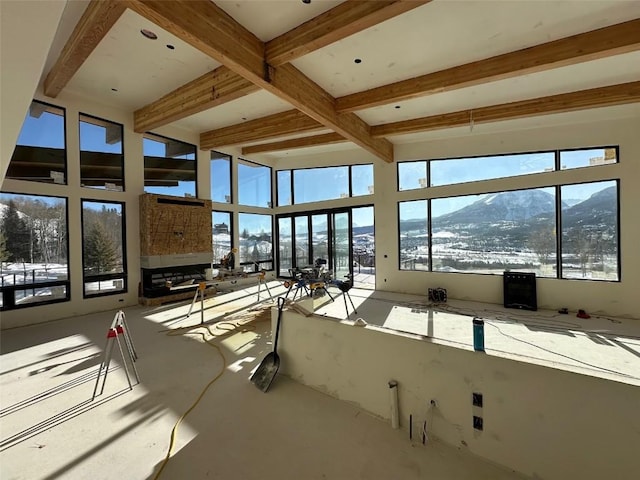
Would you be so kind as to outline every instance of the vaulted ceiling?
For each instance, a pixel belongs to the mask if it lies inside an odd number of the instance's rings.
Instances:
[[[262,0],[211,1],[207,0],[94,0],[68,2],[43,74],[44,94],[54,98],[64,90],[133,112],[135,130],[142,133],[168,124],[200,132],[200,148],[221,150],[230,145],[242,147],[243,154],[296,154],[357,146],[387,162],[394,161],[394,144],[419,141],[479,125],[492,125],[499,131],[554,121],[640,116],[640,1],[493,1],[409,0],[404,1]],[[156,40],[142,36],[142,31],[154,32]]]

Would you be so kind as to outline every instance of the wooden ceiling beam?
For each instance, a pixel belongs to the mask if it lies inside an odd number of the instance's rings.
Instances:
[[[326,133],[328,134],[317,135],[293,139],[286,140],[264,144],[255,145],[242,148],[242,155],[249,155],[259,153],[305,148],[313,146],[324,145],[347,142],[347,140],[342,136],[336,133]]]
[[[134,112],[134,131],[140,133],[149,131],[172,122],[223,104],[259,90],[259,87],[228,69],[226,66],[221,66],[176,89],[157,100],[139,109]]]
[[[200,135],[200,149],[209,150],[224,146],[234,145],[269,139],[291,134],[316,131],[324,128],[324,126],[298,110],[290,110],[286,112],[271,115],[242,123],[205,132]]]
[[[448,113],[404,121],[371,126],[371,134],[375,137],[384,137],[429,131],[475,124],[486,123],[551,114],[627,104],[640,102],[640,81],[568,93],[462,111]],[[338,134],[325,134],[265,144],[253,145],[242,149],[243,153],[260,153],[336,143],[340,142]]]
[[[159,0],[128,0],[129,7],[174,35],[225,65],[248,80],[291,104],[296,108],[387,162],[393,162],[393,145],[385,139],[373,139],[369,132],[370,127],[353,113],[338,115],[335,110],[335,99],[325,91],[290,64],[273,67],[264,62],[264,44],[250,32],[243,27],[210,0],[175,0],[170,2]]]
[[[277,66],[290,62],[295,59],[343,39],[377,24],[430,2],[432,0],[380,0],[374,1],[348,0],[266,43],[265,58],[270,65]]]
[[[581,110],[640,102],[640,81],[627,83],[555,95],[455,112],[374,126],[370,129],[374,137],[383,137],[441,129],[467,125],[485,123]]]
[[[447,69],[345,96],[336,99],[336,111],[341,112],[351,112],[436,93],[445,92],[546,70],[640,50],[640,19],[626,22],[501,55]]]
[[[282,35],[268,42],[265,46],[265,54],[269,64],[277,66],[390,18],[427,3],[432,0],[388,0],[376,2],[368,2],[360,0],[349,0]],[[134,130],[139,133],[145,132],[236,99],[260,89],[255,85],[226,67],[222,66],[180,87],[157,100],[134,112]]]
[[[118,0],[92,0],[87,7],[74,29],[54,65],[47,75],[44,82],[44,94],[53,98],[57,97],[104,37],[117,21],[126,9],[126,4]]]

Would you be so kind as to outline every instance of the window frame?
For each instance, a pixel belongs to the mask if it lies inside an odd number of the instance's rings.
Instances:
[[[121,154],[120,152],[121,160],[120,164],[121,172],[121,189],[116,191],[124,192],[126,189],[125,166],[125,153],[124,130],[124,125],[120,123],[109,120],[89,114],[79,112],[78,121],[78,134],[80,179],[80,184],[82,188],[89,188],[93,190],[111,191],[104,187],[85,186],[81,184],[83,179],[82,174],[82,153],[83,151],[81,146],[82,142],[81,131],[81,125],[83,117],[93,119],[102,122],[113,124],[120,127],[121,137]],[[87,124],[92,122],[83,122]],[[103,154],[107,152],[99,152]]]
[[[172,196],[180,198],[185,198],[185,195],[176,195],[172,192],[151,192],[146,190],[146,185],[144,185],[146,181],[146,167],[144,164],[146,156],[156,158],[175,159],[172,157],[157,157],[149,155],[145,155],[144,148],[144,139],[148,139],[153,141],[160,142],[158,139],[182,143],[190,146],[194,148],[194,159],[184,159],[182,160],[193,161],[194,167],[193,181],[194,185],[194,196],[189,198],[199,198],[198,185],[198,146],[189,142],[169,137],[151,132],[144,132],[143,137],[142,153],[143,159],[143,188],[144,193],[152,193],[158,195],[163,195]],[[179,188],[179,186],[174,187],[151,187],[154,188],[164,188],[168,189],[175,188]]]
[[[212,209],[212,255],[213,253],[213,229],[215,224],[213,222],[213,214],[218,213],[228,214],[230,222],[229,226],[230,244],[229,250],[233,249],[235,247],[234,224],[234,216],[233,212],[224,210]],[[212,259],[212,267],[217,268],[221,268],[223,264],[219,263],[215,263],[215,256]]]
[[[210,185],[210,193],[211,199],[214,203],[224,205],[230,205],[234,203],[233,187],[234,181],[233,156],[225,153],[214,150],[210,150],[210,179],[209,177]],[[213,182],[211,165],[214,160],[218,160],[223,157],[227,157],[229,162],[229,182],[228,186],[229,196],[229,201],[225,202],[220,202],[213,199]],[[216,154],[216,158],[212,157]]]
[[[276,267],[275,263],[276,263],[274,252],[276,247],[274,237],[274,215],[267,213],[260,213],[244,211],[238,211],[238,237],[240,240],[241,230],[241,223],[240,215],[257,215],[270,217],[271,229],[271,259],[267,260],[260,260],[256,262],[252,261],[240,261],[241,252],[240,251],[240,242],[238,245],[238,265],[247,273],[256,273],[262,270],[269,272],[274,271]],[[260,268],[263,263],[271,263],[271,268]],[[248,270],[244,268],[250,265],[254,265],[254,270]]]
[[[574,168],[586,168],[604,166],[611,168],[621,163],[620,154],[620,147],[616,145],[607,145],[526,152],[477,155],[466,157],[453,157],[454,161],[469,158],[479,158],[554,153],[554,169],[550,171],[531,173],[448,184],[431,187],[431,162],[443,160],[448,158],[437,158],[425,160],[408,160],[404,162],[399,162],[396,171],[396,186],[398,194],[407,190],[400,190],[400,177],[399,172],[400,164],[416,162],[426,162],[427,182],[427,187],[421,188],[425,193],[419,197],[402,200],[397,200],[396,210],[398,251],[398,271],[414,271],[401,268],[400,215],[400,205],[407,202],[426,201],[428,214],[428,230],[429,272],[442,273],[452,273],[482,275],[494,275],[498,273],[488,273],[459,271],[451,272],[433,269],[433,215],[432,200],[461,197],[475,195],[481,196],[518,191],[550,189],[554,189],[555,199],[555,275],[540,277],[561,280],[574,280],[618,283],[622,281],[622,262],[620,220],[621,216],[620,207],[621,183],[619,178],[609,175],[581,182],[559,182],[564,172],[571,169],[562,169],[560,160],[562,152],[615,149],[616,162],[588,165]],[[565,277],[563,273],[563,249],[562,242],[563,230],[561,218],[563,214],[561,192],[563,187],[575,185],[600,183],[602,182],[616,182],[616,207],[617,211],[616,228],[616,269],[617,279]],[[542,184],[538,181],[531,181],[526,185],[516,188],[498,190],[481,188],[484,182],[491,182],[498,180],[529,177],[542,173],[552,180]],[[439,189],[452,187],[458,185],[472,183],[480,187],[472,188],[473,192],[462,195],[445,195],[431,196],[427,191],[432,188]]]
[[[272,209],[274,204],[273,201],[274,190],[273,183],[273,167],[257,162],[252,161],[241,157],[239,157],[236,162],[237,168],[237,178],[236,182],[237,186],[237,205],[243,207]],[[269,179],[270,195],[269,200],[267,206],[245,204],[241,203],[240,196],[241,198],[240,189],[240,165],[244,165],[246,164],[250,164],[269,169]]]
[[[279,200],[278,190],[279,186],[278,177],[278,173],[287,171],[290,172],[291,203],[286,205],[277,205],[285,207],[297,205],[304,205],[312,203],[319,203],[339,200],[343,200],[347,198],[357,198],[366,197],[375,193],[375,163],[356,163],[354,164],[348,164],[330,165],[315,167],[309,167],[290,169],[275,170],[276,186],[276,198]],[[328,199],[311,201],[312,202],[295,202],[295,172],[307,170],[318,170],[332,168],[343,168],[347,167],[347,179],[348,185],[346,197],[337,197]],[[371,166],[374,184],[374,193],[370,193],[361,195],[353,195],[353,167],[363,167],[366,166]]]
[[[92,198],[80,198],[80,211],[82,246],[82,273],[83,299],[87,299],[107,296],[120,295],[128,293],[128,272],[126,235],[126,202],[107,200],[103,200]],[[107,204],[119,204],[122,208],[121,218],[122,226],[122,272],[105,274],[91,275],[87,275],[85,271],[86,251],[84,242],[85,236],[85,227],[84,202]],[[86,284],[93,282],[108,281],[110,280],[123,280],[123,287],[114,291],[108,291],[103,293],[87,294]]]
[[[7,170],[5,176],[6,179],[14,179],[19,181],[23,181],[56,185],[68,186],[69,184],[68,172],[69,168],[68,153],[67,118],[67,109],[63,107],[47,102],[36,99],[32,99],[28,109],[30,109],[32,104],[36,103],[62,111],[63,135],[63,140],[64,146],[63,150],[64,182],[58,183],[54,181],[48,182],[38,180],[22,179],[17,179],[10,176],[11,165],[15,152],[15,148],[22,145],[18,145],[17,141],[7,166]],[[24,126],[26,119],[30,114],[29,110],[24,119],[20,130],[18,134],[18,140]],[[51,148],[49,147],[32,147],[35,148]]]
[[[419,271],[427,271],[431,273],[446,274],[501,275],[497,273],[466,272],[462,271],[450,272],[433,269],[433,259],[432,222],[433,209],[431,203],[434,200],[453,198],[475,195],[481,196],[511,192],[544,189],[554,189],[555,195],[555,210],[554,214],[555,228],[556,257],[555,276],[541,277],[536,278],[561,280],[566,281],[590,281],[614,283],[620,283],[622,279],[622,271],[620,209],[620,179],[607,177],[595,180],[564,183],[556,183],[501,190],[491,190],[461,195],[444,195],[436,197],[422,198],[407,200],[400,200],[396,201],[397,220],[398,270],[402,272]],[[588,278],[564,277],[562,269],[563,262],[562,253],[562,239],[563,231],[561,219],[562,214],[561,207],[561,187],[585,184],[601,183],[602,182],[616,182],[617,193],[616,204],[617,211],[616,228],[617,233],[616,237],[617,253],[616,257],[617,267],[617,279],[613,280]],[[401,268],[400,217],[400,204],[426,200],[428,215],[428,236],[429,266],[428,270],[413,270]]]
[[[71,300],[71,263],[69,243],[69,198],[65,196],[55,195],[46,195],[7,191],[1,190],[0,194],[4,194],[35,197],[45,197],[65,200],[65,218],[67,234],[66,233],[65,243],[67,255],[67,276],[66,280],[58,280],[50,282],[43,282],[28,284],[15,284],[7,287],[0,285],[0,293],[2,296],[2,307],[0,307],[0,311],[5,311],[36,307],[40,306],[67,302]],[[29,290],[51,287],[58,287],[61,286],[65,287],[65,293],[64,297],[54,299],[35,303],[15,304],[15,295],[16,291]],[[6,301],[10,298],[9,302]]]
[[[562,199],[562,187],[605,182],[615,182],[616,188],[616,207],[617,211],[616,226],[616,266],[617,280],[570,277],[564,277],[564,263],[562,258],[563,236],[562,212],[560,208],[557,209],[556,231],[557,257],[558,261],[557,272],[557,279],[565,281],[585,281],[598,282],[621,283],[622,279],[621,237],[621,210],[620,193],[621,183],[620,178],[607,178],[595,180],[561,184],[557,186],[557,201],[560,206]]]

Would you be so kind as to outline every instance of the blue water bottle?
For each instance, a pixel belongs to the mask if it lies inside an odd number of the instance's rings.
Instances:
[[[482,319],[476,317],[473,320],[473,335],[474,351],[485,351],[484,344],[484,323]]]

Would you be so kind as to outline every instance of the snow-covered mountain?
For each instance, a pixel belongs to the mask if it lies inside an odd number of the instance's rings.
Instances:
[[[454,224],[467,224],[503,221],[523,222],[542,214],[553,214],[555,210],[555,197],[547,192],[536,190],[524,190],[485,195],[475,202],[459,210],[434,218],[439,227]]]

